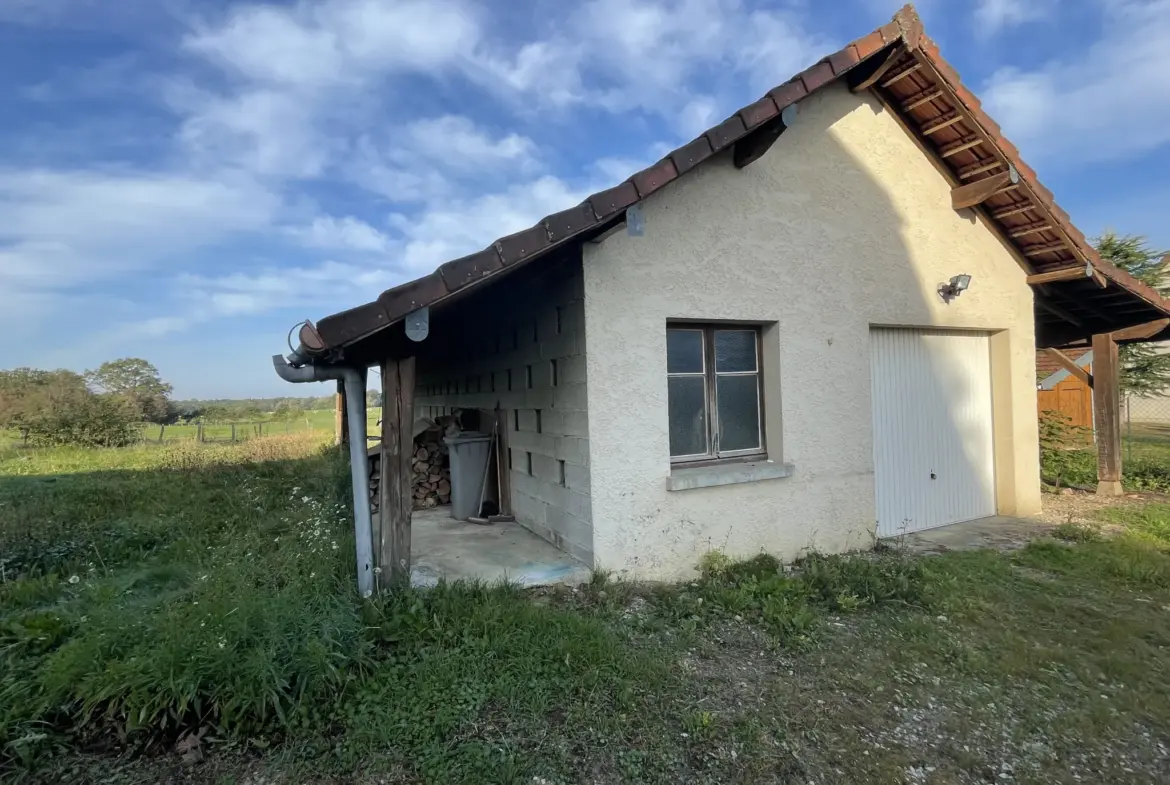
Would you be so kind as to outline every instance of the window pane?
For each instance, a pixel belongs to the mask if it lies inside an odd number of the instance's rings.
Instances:
[[[719,452],[760,448],[758,393],[758,376],[753,374],[741,376],[721,376],[717,378],[718,412],[720,433]]]
[[[697,330],[675,329],[667,329],[668,373],[703,373],[703,346],[702,333]]]
[[[705,406],[705,378],[697,377],[668,377],[668,396],[670,451],[671,456],[705,454],[707,450],[707,428]]]
[[[715,336],[716,372],[743,372],[756,370],[756,332],[751,330],[717,330]]]

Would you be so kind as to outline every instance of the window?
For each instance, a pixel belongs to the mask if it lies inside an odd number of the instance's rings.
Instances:
[[[759,340],[759,332],[756,328],[701,326],[669,326],[667,332],[668,408],[670,454],[672,462],[688,462],[756,455],[764,453]]]

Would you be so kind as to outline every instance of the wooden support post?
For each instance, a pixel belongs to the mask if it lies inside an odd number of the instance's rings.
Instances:
[[[231,440],[234,444],[236,441],[236,424],[233,422],[231,425]]]
[[[335,407],[335,444],[339,446],[347,445],[349,441],[348,424],[348,418],[346,404],[346,395],[343,380],[338,380],[336,388]]]
[[[379,521],[376,546],[376,563],[379,568],[379,589],[385,590],[394,586],[409,584],[411,556],[412,461],[414,449],[413,438],[413,399],[415,379],[415,361],[412,356],[402,360],[385,360],[381,366],[383,398],[380,455]]]
[[[1122,474],[1120,428],[1119,362],[1118,345],[1110,334],[1097,334],[1092,337],[1094,382],[1093,395],[1094,417],[1098,454],[1098,494],[1116,496],[1122,495]]]

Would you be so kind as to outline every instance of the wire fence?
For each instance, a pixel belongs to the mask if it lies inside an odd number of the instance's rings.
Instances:
[[[328,430],[332,425],[307,419],[301,420],[224,423],[189,423],[165,425],[147,423],[141,424],[142,442],[159,443],[192,440],[202,443],[213,442],[237,442],[260,437],[314,430]]]
[[[1140,397],[1131,395],[1123,399],[1121,415],[1122,421],[1123,460],[1127,463],[1137,460],[1147,460],[1163,462],[1170,465],[1170,396]]]

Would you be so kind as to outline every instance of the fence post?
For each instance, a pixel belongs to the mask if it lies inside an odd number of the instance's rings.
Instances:
[[[203,423],[199,421],[196,425],[197,429],[196,437],[198,443],[203,443],[204,440],[203,435]]]
[[[231,441],[234,443],[236,440],[236,424],[233,422],[231,425]]]
[[[165,423],[164,425],[160,425],[160,431],[158,440],[160,444],[163,443],[163,437],[165,429]]]

